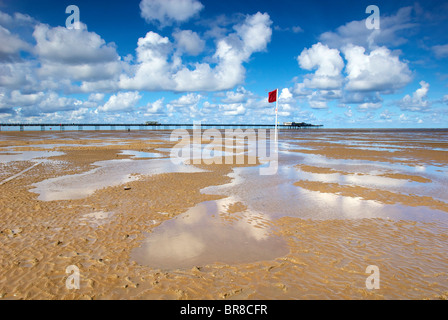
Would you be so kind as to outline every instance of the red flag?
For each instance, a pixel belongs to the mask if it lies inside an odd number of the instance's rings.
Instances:
[[[272,103],[277,101],[277,89],[271,92],[269,92],[269,103]]]

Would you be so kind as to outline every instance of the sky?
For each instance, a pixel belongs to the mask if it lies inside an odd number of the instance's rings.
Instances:
[[[268,92],[279,89],[278,122],[304,122],[323,125],[327,128],[448,128],[448,5],[447,1],[375,1],[225,0],[129,0],[125,1],[45,0],[0,0],[0,123],[143,123],[147,121],[170,123],[275,124],[275,103],[268,103]]]

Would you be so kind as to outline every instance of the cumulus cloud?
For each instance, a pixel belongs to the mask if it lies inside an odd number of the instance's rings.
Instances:
[[[182,92],[189,91],[217,91],[230,89],[243,82],[245,75],[245,70],[243,63],[248,61],[253,53],[265,50],[271,38],[272,32],[270,26],[272,22],[268,14],[257,13],[246,17],[244,22],[234,27],[235,32],[217,41],[217,47],[212,59],[215,63],[213,67],[207,63],[197,63],[192,66],[187,66],[183,64],[180,57],[173,54],[173,44],[169,39],[151,31],[143,38],[139,38],[137,52],[137,62],[134,74],[120,76],[120,87],[127,90],[144,90],[148,91],[163,90]]]
[[[289,89],[290,88],[283,88],[279,96],[279,102],[293,102],[294,100],[293,96]]]
[[[341,103],[348,104],[356,104],[369,103],[373,103],[373,104],[382,102],[383,100],[379,92],[351,91],[344,91],[342,96]]]
[[[345,116],[349,118],[353,117],[353,113],[350,106],[349,108],[348,106],[348,110],[345,112],[344,113]]]
[[[178,23],[187,21],[188,20],[200,12],[204,7],[199,1],[195,0],[142,0],[140,3],[141,16],[149,23],[154,22],[158,22],[162,27],[171,25],[176,22]]]
[[[312,109],[326,109],[328,108],[327,103],[326,101],[313,100],[309,100],[309,104]]]
[[[12,33],[7,29],[0,25],[0,43],[3,43],[0,47],[0,61],[8,61],[17,60],[21,51],[31,51],[31,45],[19,38],[19,36]]]
[[[64,27],[56,27],[52,28],[45,24],[40,24],[36,26],[33,35],[36,41],[36,45],[35,49],[40,58],[69,65],[75,65],[91,63],[97,63],[117,60],[118,56],[116,52],[115,48],[112,44],[108,44],[96,33],[87,31],[87,26],[80,22],[80,29],[68,29]]]
[[[412,81],[412,74],[406,62],[400,60],[397,54],[381,44],[396,46],[406,42],[405,34],[416,26],[412,17],[412,7],[401,8],[394,16],[381,15],[381,30],[368,30],[365,25],[365,20],[353,21],[339,27],[335,31],[322,33],[319,38],[320,41],[309,48],[305,48],[297,58],[300,68],[314,72],[305,75],[303,81],[295,84],[292,91],[295,98],[306,99],[311,109],[327,109],[329,101],[340,100],[339,104],[355,104],[358,111],[364,112],[378,109],[382,107],[382,99],[380,94],[391,94],[404,87]]]
[[[163,110],[164,106],[164,98],[162,98],[152,103],[151,102],[147,104],[145,108],[145,112],[144,116],[152,116],[157,114],[161,114]]]
[[[235,104],[223,104],[219,105],[220,114],[221,114],[224,116],[233,116],[244,115],[246,111],[246,109],[243,104],[233,103]]]
[[[16,90],[11,93],[11,103],[13,103],[15,107],[18,107],[20,114],[27,117],[40,116],[47,114],[52,114],[57,112],[72,111],[81,108],[83,103],[81,100],[75,98],[64,96],[60,96],[55,92],[51,91],[43,93],[31,94],[24,94],[17,90]]]
[[[86,108],[83,107],[76,110],[70,112],[64,120],[67,119],[66,121],[75,123],[76,122],[81,122],[89,118],[90,114],[90,110],[87,108]]]
[[[182,96],[178,99],[172,101],[167,104],[167,109],[170,114],[172,114],[175,112],[186,117],[192,117],[198,113],[198,103],[203,97],[202,95],[194,93],[189,93]]]
[[[332,31],[326,32],[320,35],[319,40],[330,47],[342,49],[345,46],[351,44],[373,49],[378,46],[383,45],[388,45],[397,46],[407,42],[406,36],[402,35],[406,32],[418,26],[412,19],[413,7],[403,7],[405,8],[400,8],[396,14],[389,16],[381,13],[381,28],[378,30],[370,30],[366,28],[365,20],[353,21],[347,23],[337,28],[336,31]]]
[[[121,92],[111,96],[107,102],[102,106],[98,108],[98,111],[103,112],[109,112],[128,111],[137,105],[141,98],[141,95],[137,92]]]
[[[44,24],[38,24],[35,28],[33,35],[36,41],[35,51],[39,58],[41,63],[39,74],[44,77],[55,78],[67,78],[77,81],[93,81],[113,78],[121,72],[119,57],[113,44],[107,44],[100,36],[95,33],[87,31],[87,27],[80,22],[80,30],[75,29],[71,30],[63,27],[57,27],[53,28]]]
[[[380,119],[385,121],[389,121],[388,122],[392,121],[392,118],[395,114],[391,112],[387,109],[383,111],[380,115]]]
[[[36,67],[34,62],[30,61],[20,61],[18,62],[8,62],[0,64],[0,86],[4,88],[14,89],[29,88],[35,87],[37,84],[34,71]]]
[[[293,111],[299,108],[296,108],[296,100],[293,95],[293,93],[288,89],[290,88],[286,88],[282,89],[280,94],[278,103],[279,109],[279,115],[282,116],[290,116]]]
[[[102,93],[93,93],[89,95],[88,101],[97,102],[99,102],[103,100],[105,95]]]
[[[248,91],[243,87],[239,87],[236,91],[229,91],[225,93],[225,97],[221,100],[221,102],[226,103],[242,103],[247,101],[252,95],[252,93]]]
[[[367,102],[365,103],[359,104],[357,108],[359,109],[357,110],[363,112],[379,109],[383,106],[382,105],[381,103],[371,103]]]
[[[154,90],[166,88],[173,84],[169,74],[174,71],[170,67],[176,68],[168,63],[168,56],[172,49],[172,45],[167,37],[163,37],[154,32],[149,31],[144,38],[139,38],[138,42],[137,53],[137,62],[135,76],[131,78],[122,75],[120,79],[120,83],[123,88],[133,88],[139,90]]]
[[[304,49],[297,59],[299,64],[302,69],[309,70],[317,69],[314,74],[307,75],[304,83],[306,87],[317,89],[339,89],[342,85],[342,81],[341,72],[344,66],[344,63],[340,55],[339,49],[331,49],[327,46],[320,43],[315,44],[309,49]]]
[[[19,27],[27,26],[31,26],[35,24],[36,23],[35,19],[26,14],[19,13],[17,12],[12,15],[10,15],[4,12],[0,11],[0,25],[5,27],[9,29]]]
[[[448,95],[444,95],[442,99],[442,103],[443,102],[448,104]]]
[[[415,91],[412,95],[413,96],[407,95],[398,103],[402,111],[426,111],[430,107],[430,103],[427,99],[427,93],[428,95],[430,85],[424,81],[420,81],[420,88]]]
[[[24,94],[19,90],[13,90],[10,95],[10,102],[9,102],[11,106],[22,107],[37,104],[43,100],[45,96],[46,95],[42,92],[29,94]]]
[[[183,31],[178,31],[173,34],[174,39],[175,38],[177,50],[181,52],[185,52],[193,56],[199,55],[204,49],[205,45],[205,41],[201,39],[197,33],[190,30],[181,30]]]
[[[294,85],[293,92],[295,96],[303,97],[308,95],[311,93],[306,87],[304,83],[295,83]]]
[[[407,85],[412,79],[412,75],[407,64],[399,60],[397,56],[393,55],[391,51],[385,47],[381,47],[371,51],[368,55],[364,47],[349,45],[342,50],[347,61],[346,69],[348,81],[345,88],[354,91],[378,91],[390,93]]]
[[[194,105],[198,103],[201,99],[203,97],[199,94],[193,93],[189,93],[189,94],[181,96],[179,99],[174,100],[169,103],[170,106],[175,107],[181,107]]]

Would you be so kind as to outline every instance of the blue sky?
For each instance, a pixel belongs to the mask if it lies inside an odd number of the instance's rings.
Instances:
[[[448,18],[448,3],[441,1],[304,1],[282,0],[274,1],[158,0],[98,1],[0,0],[0,122],[93,123],[104,122],[141,123],[147,121],[158,121],[162,123],[190,123],[197,121],[212,123],[274,123],[274,105],[267,102],[268,91],[280,88],[279,122],[302,121],[324,125],[329,128],[446,128],[448,121],[448,41],[446,22]],[[366,22],[370,15],[365,9],[373,3],[379,10],[379,29],[367,29]],[[80,11],[80,24],[68,29],[66,7],[75,4]]]

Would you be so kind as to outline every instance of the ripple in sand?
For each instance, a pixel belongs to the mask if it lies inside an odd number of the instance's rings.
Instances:
[[[89,225],[93,227],[97,227],[101,225],[103,225],[110,221],[110,219],[113,215],[113,213],[111,212],[97,211],[98,212],[87,213],[89,214],[84,214],[80,220],[80,225]]]

